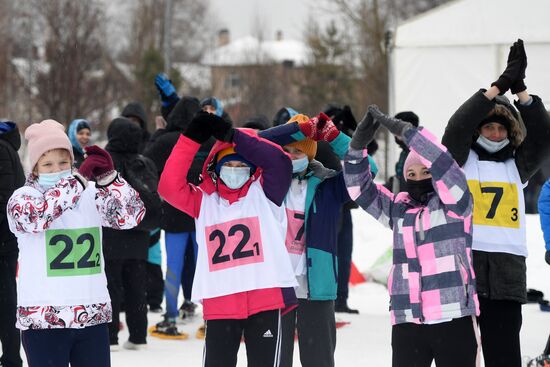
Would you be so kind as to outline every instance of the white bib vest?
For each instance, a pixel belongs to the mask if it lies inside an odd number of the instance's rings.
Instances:
[[[513,159],[509,159],[504,162],[482,161],[474,151],[470,150],[468,159],[463,168],[468,181],[468,185],[474,199],[473,218],[473,249],[489,252],[502,252],[527,257],[525,207],[523,189],[526,185],[522,184],[518,170]]]
[[[289,190],[285,199],[286,212],[287,218],[287,229],[285,243],[288,252],[296,275],[302,275],[306,273],[305,229],[305,208],[307,189],[307,181],[301,181],[293,179]]]
[[[197,301],[251,290],[280,287],[293,287],[297,285],[291,263],[285,247],[285,238],[287,225],[284,206],[278,207],[266,197],[259,182],[255,181],[251,185],[246,196],[231,204],[216,192],[210,195],[203,193],[199,217],[196,220],[196,237],[199,249],[191,299]]]
[[[104,261],[102,253],[102,242],[101,219],[95,203],[96,189],[94,183],[90,182],[85,190],[83,191],[76,207],[65,211],[61,216],[53,221],[48,230],[38,233],[17,233],[19,254],[18,306],[26,307],[33,306],[71,306],[110,302],[104,270]],[[23,187],[16,191],[34,196],[38,193],[36,189],[29,187]]]

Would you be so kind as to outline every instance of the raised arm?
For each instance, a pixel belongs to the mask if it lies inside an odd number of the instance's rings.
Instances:
[[[202,143],[206,142],[211,136],[211,128],[209,124],[203,120],[205,116],[200,114],[192,120],[185,133],[179,139],[167,160],[160,178],[158,190],[159,194],[170,204],[176,208],[195,218],[199,216],[203,192],[187,180],[187,176],[193,162],[195,155],[199,150]]]
[[[423,164],[429,169],[432,176],[433,187],[439,198],[449,211],[451,211],[458,216],[467,216],[471,214],[472,207],[471,196],[465,175],[462,170],[447,151],[444,146],[438,143],[436,138],[424,128],[416,129],[410,123],[385,115],[379,111],[377,107],[372,106],[368,108],[375,118],[393,134],[402,138],[408,146],[410,150],[418,154]]]
[[[373,182],[368,154],[366,147],[373,138],[380,124],[374,120],[371,115],[367,114],[359,124],[352,138],[349,149],[344,158],[344,177],[348,192],[350,197],[362,208],[383,224],[391,228],[393,224],[391,220],[391,213],[393,209],[395,195],[381,185],[378,185]]]
[[[460,106],[458,110],[453,114],[448,123],[443,136],[442,141],[458,164],[461,166],[465,165],[472,143],[472,137],[479,124],[489,113],[494,108],[495,102],[494,100],[497,95],[502,95],[508,91],[508,89],[512,89],[512,93],[518,93],[526,88],[523,83],[527,61],[523,45],[523,41],[519,40],[510,47],[507,64],[506,68],[496,81],[492,83],[490,89],[477,91],[473,96]]]
[[[280,207],[289,189],[292,178],[292,164],[288,155],[277,145],[265,139],[255,136],[250,135],[242,131],[235,129],[233,136],[233,141],[235,144],[235,151],[239,154],[258,167],[262,168],[262,187],[267,197],[274,203]]]
[[[472,137],[479,124],[489,113],[495,106],[494,98],[498,93],[498,88],[492,86],[488,91],[481,90],[477,92],[460,106],[456,112],[451,117],[447,125],[442,139],[442,143],[460,166],[462,166],[466,163],[472,143]]]
[[[471,214],[472,208],[472,200],[465,175],[463,171],[444,146],[438,143],[437,138],[424,128],[417,129],[413,127],[404,134],[405,141],[408,145],[411,151],[415,151],[420,157],[422,162],[430,171],[434,188],[441,201],[446,207],[450,211],[459,216],[465,217]]]
[[[9,225],[12,232],[27,233],[38,233],[47,230],[53,221],[61,216],[66,211],[72,208],[77,204],[84,187],[73,175],[60,180],[56,185],[47,190],[42,194],[37,190],[25,187],[19,189],[8,199],[7,212]]]
[[[520,176],[523,183],[527,182],[536,172],[540,167],[545,159],[550,155],[550,117],[540,97],[534,95],[530,95],[525,91],[522,97],[518,94],[519,99],[515,104],[520,113],[527,132],[525,139],[516,150],[515,159]]]

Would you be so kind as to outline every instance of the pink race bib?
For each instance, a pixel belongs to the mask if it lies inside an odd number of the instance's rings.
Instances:
[[[289,253],[300,255],[304,253],[305,247],[305,216],[304,212],[295,211],[290,209],[286,208],[287,218],[288,222],[287,229],[285,244]]]
[[[246,218],[242,218],[206,227],[205,231],[209,264],[209,269],[211,272],[244,265],[248,264],[259,263],[264,261],[260,230],[260,226],[258,217],[250,217]]]

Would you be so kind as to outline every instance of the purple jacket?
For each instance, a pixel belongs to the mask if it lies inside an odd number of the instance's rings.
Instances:
[[[420,155],[423,163],[430,169],[435,192],[430,195],[425,205],[414,200],[405,191],[395,195],[381,185],[372,182],[366,150],[349,150],[344,161],[344,176],[350,196],[365,210],[386,226],[393,229],[393,265],[388,279],[391,319],[393,325],[408,322],[420,324],[427,322],[450,319],[479,314],[479,305],[475,288],[475,277],[471,260],[472,200],[464,173],[443,146],[425,129],[411,129],[405,133],[405,141],[409,148]]]

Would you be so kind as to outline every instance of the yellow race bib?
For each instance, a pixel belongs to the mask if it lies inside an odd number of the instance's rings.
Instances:
[[[468,185],[473,197],[474,202],[473,213],[473,223],[477,225],[481,225],[501,227],[520,228],[520,218],[518,198],[519,198],[517,184],[508,182],[480,182],[476,180],[468,180]]]

